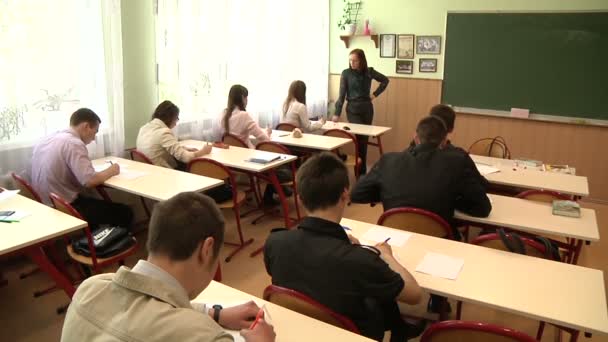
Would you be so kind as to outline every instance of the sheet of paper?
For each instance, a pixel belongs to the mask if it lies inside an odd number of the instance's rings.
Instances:
[[[28,212],[23,211],[19,210],[15,210],[15,211],[12,215],[8,216],[0,216],[0,221],[13,221],[17,222],[30,215],[30,213]]]
[[[434,276],[452,280],[456,280],[464,265],[464,259],[457,258],[432,252],[428,252],[424,257],[420,264],[416,267],[416,271]]]
[[[361,236],[361,241],[367,241],[375,243],[385,242],[390,236],[390,240],[388,241],[389,245],[393,246],[402,247],[412,235],[411,233],[405,231],[401,231],[387,228],[379,226],[374,226]]]
[[[125,170],[121,169],[120,174],[114,177],[121,179],[127,180],[131,180],[139,178],[148,175],[148,173],[140,171],[132,170]]]
[[[493,173],[500,172],[500,170],[491,166],[486,165],[478,163],[476,163],[476,166],[481,175],[485,175],[483,176]]]
[[[105,170],[111,166],[111,165],[108,161],[107,163],[97,164],[98,165],[93,165],[95,172],[100,172]],[[127,169],[128,167],[128,165],[115,162],[112,163],[119,164],[121,171],[121,173],[123,169]]]
[[[2,201],[13,197],[18,194],[20,190],[8,190],[4,189],[1,193],[0,191],[0,201]]]
[[[262,309],[264,310],[264,319],[268,324],[272,325],[273,323],[272,318],[269,311],[268,307],[265,303],[260,306],[261,303],[257,302],[256,304]],[[230,330],[226,329],[225,331],[229,334],[233,336],[235,342],[245,342],[245,340],[240,334],[240,330]],[[208,303],[221,303],[223,308],[227,308],[239,305],[244,304],[244,302],[233,303],[227,302],[216,301],[212,301]],[[206,304],[210,306],[214,304]]]

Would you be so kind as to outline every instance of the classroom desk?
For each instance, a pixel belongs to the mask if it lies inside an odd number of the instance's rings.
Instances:
[[[392,250],[405,268],[412,272],[420,286],[432,293],[485,306],[539,320],[592,333],[608,333],[608,313],[603,275],[603,271],[493,249],[450,240],[432,237],[414,233],[402,247],[393,246]],[[413,271],[428,251],[464,259],[464,266],[455,281]],[[352,229],[352,234],[360,238],[373,224],[347,219],[342,219],[342,224]]]
[[[321,128],[321,130],[339,129],[344,130],[345,125],[350,129],[344,131],[357,135],[367,136],[371,138],[374,138],[378,141],[375,143],[368,140],[367,145],[377,146],[381,155],[383,154],[383,148],[381,140],[381,136],[387,132],[391,130],[391,127],[377,126],[371,125],[359,124],[347,122],[334,122],[330,120],[325,123]]]
[[[0,241],[0,255],[6,254],[21,250],[27,255],[45,272],[54,280],[58,287],[63,289],[70,299],[75,291],[74,285],[47,257],[42,248],[46,242],[87,226],[86,222],[20,195],[0,201],[0,211],[13,210],[26,212],[30,214],[19,222],[7,223],[0,223],[2,234]]]
[[[266,305],[272,321],[276,335],[276,342],[285,341],[295,342],[322,341],[361,342],[371,342],[372,340],[362,336],[309,317],[266,301],[218,282],[212,281],[208,287],[193,301],[198,302],[203,302],[209,304],[238,304],[253,300],[260,306],[264,304]]]
[[[118,176],[113,177],[104,182],[104,186],[107,186],[150,199],[159,201],[166,200],[182,192],[200,192],[211,188],[223,184],[223,181],[212,178],[200,176],[167,168],[156,166],[121,158],[111,156],[97,159],[93,161],[93,166],[107,164],[107,161],[118,163],[122,166],[126,166],[125,170],[132,170],[146,173],[146,175],[133,179],[125,179]]]
[[[470,155],[474,162],[488,165],[501,170],[500,172],[484,175],[490,183],[528,189],[543,189],[576,196],[589,196],[589,190],[587,177],[551,172],[546,172],[534,170],[529,170],[515,167],[515,160],[504,159],[477,155]]]
[[[292,137],[290,132],[281,131],[277,130],[273,130],[271,136],[271,141],[284,145],[315,150],[328,151],[332,151],[347,144],[352,143],[350,139],[327,136],[305,133],[304,132],[302,138],[296,138]]]

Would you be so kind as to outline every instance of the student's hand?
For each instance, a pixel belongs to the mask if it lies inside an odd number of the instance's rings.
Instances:
[[[196,157],[199,157],[211,153],[212,149],[212,145],[208,144],[205,144],[202,149],[198,150],[196,153]]]
[[[321,117],[319,121],[323,126],[326,122],[326,119],[322,117]]]
[[[267,135],[270,136],[272,133],[272,129],[271,127],[267,127],[266,130]]]
[[[199,149],[189,147],[185,147],[185,151],[186,150],[190,152],[197,152],[198,150]]]
[[[224,327],[228,329],[235,330],[239,330],[248,328],[253,322],[260,309],[253,300],[248,302],[240,305],[227,308],[225,308],[220,311],[219,324]]]
[[[359,244],[360,246],[360,242],[357,238],[350,234],[347,234],[349,241],[350,239],[351,244]]]
[[[268,324],[262,317],[256,325],[252,330],[246,329],[240,331],[241,336],[248,342],[274,342],[276,338],[276,334],[272,325]]]
[[[119,174],[120,174],[120,167],[118,163],[113,163],[108,169],[109,175],[111,176],[115,176]]]
[[[375,247],[381,252],[381,256],[393,256],[392,249],[390,245],[388,243],[382,242],[383,243],[376,244]]]
[[[334,122],[338,122],[339,120],[339,116],[335,115],[332,117],[332,121]]]

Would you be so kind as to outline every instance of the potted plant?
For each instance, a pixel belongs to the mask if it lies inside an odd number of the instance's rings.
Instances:
[[[356,30],[357,16],[358,16],[361,2],[360,1],[356,2],[351,2],[347,0],[343,0],[344,4],[343,9],[343,13],[341,18],[338,22],[338,26],[344,33],[344,35],[354,35]]]

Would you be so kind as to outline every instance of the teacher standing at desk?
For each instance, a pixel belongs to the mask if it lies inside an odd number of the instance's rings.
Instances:
[[[341,75],[340,83],[339,96],[336,102],[335,113],[332,120],[337,122],[341,113],[345,98],[348,102],[346,108],[348,122],[368,125],[372,124],[374,111],[372,101],[382,93],[386,88],[389,82],[387,77],[370,67],[368,67],[364,51],[360,49],[353,49],[349,55],[349,68],[344,70]],[[357,135],[358,149],[359,156],[362,161],[360,173],[362,175],[366,174],[367,136]],[[375,91],[370,96],[372,79],[380,83]]]

